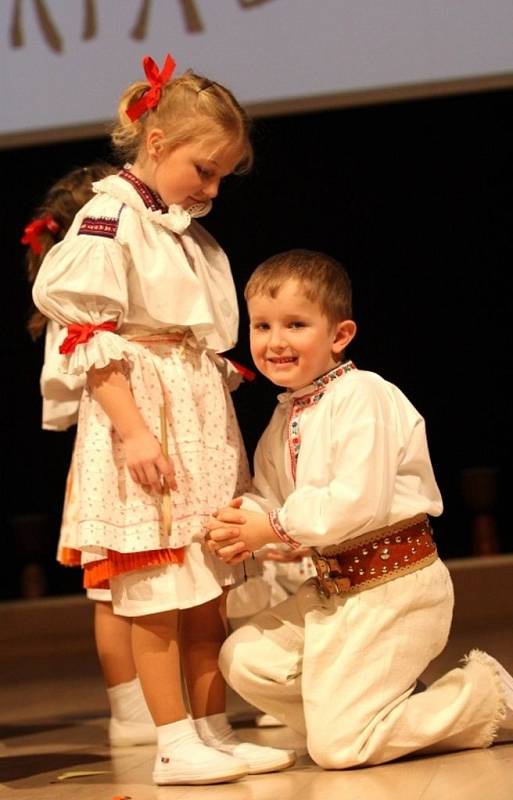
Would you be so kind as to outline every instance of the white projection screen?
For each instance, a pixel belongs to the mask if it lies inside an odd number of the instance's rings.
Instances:
[[[189,68],[227,85],[255,116],[513,86],[513,0],[0,0],[0,148],[101,135],[112,120],[120,93],[132,81],[142,78],[141,59],[149,53],[160,65],[169,50],[176,59],[179,73]]]

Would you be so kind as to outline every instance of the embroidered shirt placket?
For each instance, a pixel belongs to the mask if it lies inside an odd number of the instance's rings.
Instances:
[[[356,368],[355,364],[349,361],[332,369],[329,373],[315,380],[313,384],[316,388],[311,394],[292,399],[290,410],[288,417],[287,432],[291,471],[294,484],[296,484],[297,464],[301,444],[300,427],[300,416],[306,408],[317,404],[323,397],[326,389],[330,383]],[[301,547],[300,543],[291,538],[282,526],[279,519],[279,509],[274,509],[269,514],[269,520],[272,527],[278,537],[293,548]]]

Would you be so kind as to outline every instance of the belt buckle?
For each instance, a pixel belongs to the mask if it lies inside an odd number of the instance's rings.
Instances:
[[[319,589],[325,597],[329,597],[334,594],[339,595],[350,588],[351,582],[349,578],[344,576],[336,570],[332,570],[329,559],[316,553],[312,556],[317,573],[317,581]]]

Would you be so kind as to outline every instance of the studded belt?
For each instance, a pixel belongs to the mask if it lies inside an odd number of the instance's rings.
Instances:
[[[325,596],[353,594],[418,570],[434,562],[438,557],[431,527],[428,518],[422,514],[390,526],[373,531],[334,547],[328,548],[321,554],[314,553],[312,557],[317,573],[318,588]]]

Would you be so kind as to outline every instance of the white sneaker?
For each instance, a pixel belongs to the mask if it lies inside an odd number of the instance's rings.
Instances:
[[[280,771],[292,766],[296,760],[296,753],[292,750],[284,750],[271,747],[258,745],[248,742],[241,741],[234,733],[229,741],[224,741],[216,745],[216,749],[220,751],[231,755],[245,762],[248,774],[256,774]]]
[[[172,785],[181,784],[192,785],[211,784],[235,781],[249,773],[245,762],[198,742],[192,746],[188,745],[187,752],[179,752],[174,755],[158,752],[156,759],[153,774],[153,782],[159,785]]]
[[[156,726],[152,723],[121,720],[111,716],[109,723],[109,729],[108,734],[111,747],[122,747],[153,744],[157,741]]]
[[[285,769],[293,765],[296,759],[296,753],[292,750],[284,750],[241,741],[228,722],[225,714],[219,714],[194,721],[201,740],[210,747],[241,760],[246,764],[248,774],[254,774],[278,771]]]

